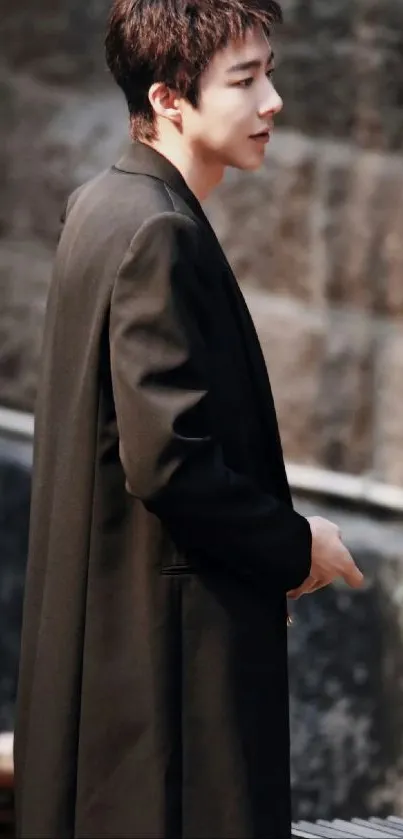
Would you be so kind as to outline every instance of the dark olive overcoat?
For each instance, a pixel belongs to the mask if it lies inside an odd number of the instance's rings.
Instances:
[[[243,296],[202,209],[178,171],[157,152],[137,142],[116,165],[76,191],[69,200],[49,295],[36,417],[34,474],[15,739],[17,833],[18,837],[77,837],[203,839],[279,839],[290,836],[289,743],[287,663],[286,591],[301,584],[310,570],[311,538],[309,523],[292,508],[271,391],[261,350]]]

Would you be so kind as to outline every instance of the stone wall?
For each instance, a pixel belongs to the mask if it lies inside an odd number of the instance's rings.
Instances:
[[[401,72],[403,0],[283,0],[286,22],[275,43],[278,60],[277,83],[286,103],[263,169],[252,177],[232,171],[206,207],[244,289],[264,347],[277,402],[286,455],[289,459],[353,473],[367,472],[388,483],[403,485],[403,423],[399,420],[403,404],[403,246],[403,165],[399,154],[403,130],[403,76]],[[5,48],[0,69],[0,122],[3,141],[0,162],[3,184],[0,212],[0,403],[31,410],[34,400],[45,300],[64,201],[72,189],[115,159],[126,139],[126,107],[103,66],[102,35],[108,0],[64,0],[55,6],[48,0],[35,0],[36,16],[29,7],[9,5],[1,17]]]

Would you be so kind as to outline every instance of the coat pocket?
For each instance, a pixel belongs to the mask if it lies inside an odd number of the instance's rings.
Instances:
[[[189,558],[179,551],[173,544],[171,548],[165,555],[162,560],[160,571],[161,575],[166,576],[180,576],[184,575],[195,574],[196,570],[194,564],[189,561]]]
[[[161,567],[161,575],[166,576],[179,576],[192,574],[196,573],[195,569],[187,563],[183,562],[184,563],[173,564],[169,564]]]

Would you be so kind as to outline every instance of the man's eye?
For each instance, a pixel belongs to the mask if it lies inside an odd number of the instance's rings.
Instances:
[[[274,68],[270,68],[266,73],[267,78],[269,78],[271,80],[274,74]]]
[[[254,80],[253,76],[238,82],[233,86],[237,87],[244,88],[250,87]]]

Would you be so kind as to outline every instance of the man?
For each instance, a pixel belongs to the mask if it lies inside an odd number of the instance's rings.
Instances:
[[[293,598],[343,577],[353,587],[363,578],[341,541],[336,525],[316,517],[309,522],[292,508],[266,367],[243,297],[199,202],[221,181],[227,165],[250,171],[261,166],[281,100],[274,88],[270,28],[281,16],[277,3],[266,0],[114,0],[106,41],[108,65],[128,102],[133,143],[118,164],[78,189],[69,200],[50,290],[36,418],[35,464],[15,746],[17,830],[20,837],[170,837],[174,839],[284,837],[290,836],[289,749],[287,666],[287,592]]]

